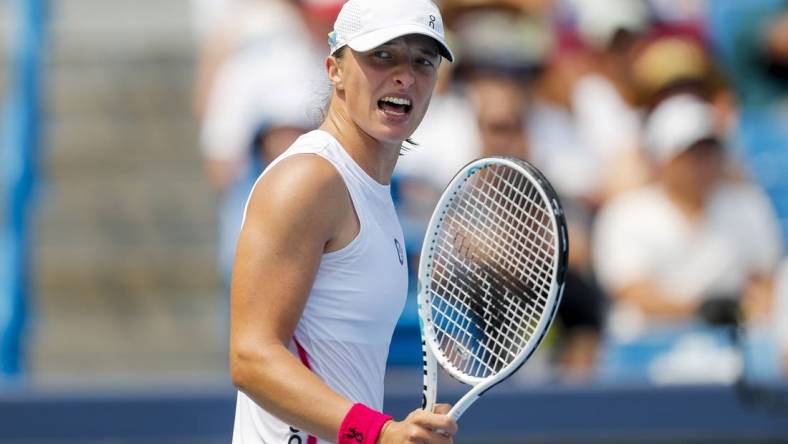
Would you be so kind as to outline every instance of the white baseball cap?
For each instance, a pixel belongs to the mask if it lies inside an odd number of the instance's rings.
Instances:
[[[646,122],[645,135],[646,148],[657,163],[665,163],[686,150],[699,141],[711,139],[716,140],[717,136],[714,124],[714,113],[712,107],[706,102],[692,95],[686,94],[681,94],[669,98],[660,103],[652,112]]]
[[[644,31],[647,27],[649,22],[649,11],[647,3],[643,0],[570,0],[577,16],[577,26],[580,37],[587,43],[598,48],[603,48],[609,45],[616,31],[620,29],[636,32]]]
[[[334,25],[334,29],[329,35],[330,55],[345,46],[361,52],[370,50],[396,38],[410,34],[418,34],[430,37],[438,42],[440,54],[448,60],[453,61],[454,57],[445,40],[443,23],[439,9],[431,0],[349,0],[343,6]]]

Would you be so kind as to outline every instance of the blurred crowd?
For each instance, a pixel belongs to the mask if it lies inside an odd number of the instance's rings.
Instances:
[[[549,377],[564,381],[617,380],[634,375],[658,382],[734,381],[745,363],[723,330],[745,325],[747,336],[735,336],[757,354],[757,370],[769,377],[788,376],[788,263],[784,241],[788,231],[788,0],[441,0],[440,4],[457,61],[441,64],[439,82],[428,113],[398,165],[392,187],[406,234],[411,269],[416,270],[425,225],[444,186],[461,166],[480,156],[505,155],[526,159],[542,170],[560,194],[570,227],[570,269],[559,318],[549,340]],[[201,125],[201,142],[207,174],[221,201],[219,260],[222,274],[227,281],[247,193],[258,173],[299,135],[318,126],[329,87],[323,68],[327,50],[326,37],[343,2],[339,0],[194,0],[194,32],[200,49],[195,77],[194,112]]]

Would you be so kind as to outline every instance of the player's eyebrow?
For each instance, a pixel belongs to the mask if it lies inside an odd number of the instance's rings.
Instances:
[[[437,51],[431,47],[423,46],[425,47],[419,47],[418,50],[421,54],[426,56],[430,58],[437,58],[439,55]]]

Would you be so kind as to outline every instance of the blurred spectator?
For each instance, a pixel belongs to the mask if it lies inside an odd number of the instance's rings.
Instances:
[[[591,48],[601,53],[605,57],[611,57],[623,56],[627,47],[633,43],[637,36],[647,29],[650,19],[650,10],[647,1],[643,0],[565,0],[561,2],[565,14],[570,15],[583,42]]]
[[[593,1],[589,2],[560,2],[557,6],[557,32],[543,61],[529,105],[527,127],[530,160],[543,171],[561,195],[566,212],[570,239],[570,266],[565,294],[559,314],[559,324],[562,328],[558,341],[559,370],[564,380],[585,380],[595,375],[606,299],[595,281],[590,256],[591,224],[597,208],[610,196],[639,184],[645,180],[646,172],[638,147],[640,124],[640,112],[636,107],[631,80],[631,52],[648,26],[648,13],[642,2]]]
[[[590,379],[594,372],[601,329],[602,297],[591,280],[584,240],[588,215],[570,199],[564,199],[570,239],[572,245],[564,293],[558,314],[559,334],[555,353],[560,377],[565,381],[584,381]],[[505,71],[496,73],[489,70],[480,70],[470,75],[468,82],[468,93],[476,111],[476,120],[480,141],[480,156],[512,156],[529,160],[528,135],[525,124],[529,114],[528,99],[531,83],[528,78],[513,76]]]
[[[451,83],[440,89],[414,138],[419,145],[404,154],[397,167],[401,215],[406,228],[412,265],[417,268],[423,230],[441,191],[460,167],[473,159],[484,156],[505,155],[531,160],[529,126],[532,110],[531,105],[535,84],[553,44],[552,18],[547,14],[550,2],[448,1],[443,5],[459,57],[451,74]],[[577,228],[587,226],[590,215],[582,206],[570,209],[571,199],[566,208],[570,226],[570,269],[563,301],[559,313],[555,358],[559,364],[559,376],[566,380],[586,380],[593,374],[600,334],[603,298],[589,278],[585,231]]]
[[[633,83],[640,100],[647,108],[651,108],[663,98],[684,91],[701,95],[708,98],[712,91],[710,67],[711,62],[700,42],[691,36],[680,34],[662,34],[647,39],[638,46],[633,54],[632,69]]]
[[[430,109],[413,138],[420,146],[411,150],[398,162],[397,171],[403,177],[424,177],[440,191],[463,165],[481,155],[482,135],[479,131],[479,122],[489,131],[484,136],[489,140],[497,130],[509,130],[509,137],[520,138],[518,149],[507,147],[509,154],[526,157],[523,125],[527,99],[527,86],[549,48],[550,30],[545,18],[523,14],[526,10],[542,11],[549,1],[486,1],[448,0],[441,3],[458,55],[455,69],[448,74],[449,64],[442,64],[443,79],[437,90]]]
[[[473,77],[469,82],[469,94],[476,112],[476,123],[480,136],[479,155],[484,157],[493,155],[514,156],[520,158],[528,158],[527,145],[524,123],[526,114],[526,86],[518,79],[505,76],[486,75]]]
[[[320,69],[327,50],[327,35],[343,2],[338,0],[233,0],[206,45],[197,80],[195,101],[196,113],[201,119],[201,142],[209,178],[220,196],[219,266],[223,277],[228,280],[246,198],[255,179],[265,165],[281,153],[297,135],[317,126],[326,84],[325,75]]]
[[[536,48],[530,18],[524,18],[519,7],[492,1],[461,2],[447,1],[442,6],[459,57],[451,74],[447,72],[448,64],[442,64],[442,82],[422,123],[412,138],[418,145],[407,151],[399,161],[396,170],[399,195],[399,208],[406,232],[413,265],[417,266],[423,232],[440,193],[457,171],[468,162],[483,155],[504,154],[526,157],[524,127],[527,75],[537,65],[544,50]]]
[[[344,0],[192,0],[194,28],[200,49],[194,84],[194,111],[198,119],[202,119],[218,72],[227,59],[252,52],[250,58],[267,49],[289,45],[301,51],[304,47],[313,52],[312,56],[324,57],[327,35]],[[313,72],[321,73],[319,64],[310,67]],[[295,55],[287,60],[295,60]]]
[[[730,135],[734,130],[737,118],[736,104],[729,87],[709,51],[701,33],[695,27],[677,26],[667,28],[663,26],[653,32],[636,45],[632,58],[632,79],[637,100],[646,112],[654,108],[656,104],[668,97],[682,93],[693,94],[708,100],[715,108],[719,134]],[[743,173],[738,156],[736,156],[738,173]]]
[[[570,1],[559,2],[557,20],[560,25],[557,39],[540,80],[529,128],[533,160],[553,182],[558,191],[593,210],[610,196],[641,183],[644,177],[643,162],[637,149],[640,129],[640,115],[635,103],[631,75],[631,52],[649,25],[648,10],[642,0],[613,0]]]
[[[243,171],[250,157],[249,146],[259,128],[277,120],[299,118],[306,121],[308,109],[319,109],[318,99],[325,82],[320,67],[325,56],[326,36],[335,18],[335,11],[325,4],[328,0],[285,1],[281,0],[249,0],[238,3],[221,26],[217,39],[227,39],[234,43],[219,60],[214,73],[203,86],[206,99],[202,115],[202,145],[208,161],[209,176],[218,190],[223,190]],[[341,1],[333,1],[335,8],[341,5]]]
[[[715,126],[713,107],[695,96],[680,94],[666,99],[657,106],[648,119],[645,134],[645,145],[654,164],[656,182],[616,198],[605,206],[599,214],[594,233],[594,265],[601,282],[613,298],[614,305],[610,322],[611,333],[619,337],[636,337],[650,327],[693,321],[705,301],[720,300],[739,301],[751,321],[763,321],[769,306],[773,272],[780,255],[780,236],[773,211],[765,197],[755,187],[726,178],[726,152]]]

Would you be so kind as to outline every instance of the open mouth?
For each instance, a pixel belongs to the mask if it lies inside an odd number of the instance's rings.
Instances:
[[[385,112],[385,113],[399,116],[403,116],[409,113],[412,108],[412,103],[409,99],[387,96],[378,101],[378,108]]]

